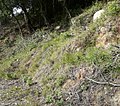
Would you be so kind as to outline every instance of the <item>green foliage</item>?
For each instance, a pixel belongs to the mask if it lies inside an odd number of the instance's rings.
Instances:
[[[77,53],[66,53],[63,55],[62,62],[64,64],[74,64],[72,65],[79,64],[82,60],[83,62],[84,58],[83,53],[79,52],[75,52]]]
[[[11,79],[17,79],[21,78],[22,75],[26,74],[26,71],[22,70],[14,70],[13,68],[13,72],[9,72],[9,70],[8,68],[8,72],[2,73],[4,72],[0,72],[3,74],[2,78],[9,79],[13,80]],[[29,78],[29,80],[30,80],[30,79]],[[30,82],[29,81],[29,83],[30,83]]]
[[[33,82],[31,76],[25,75],[23,75],[22,78],[23,82],[30,86]]]
[[[116,15],[120,13],[120,6],[119,1],[115,1],[117,0],[110,2],[109,3],[107,9],[107,13],[110,15]]]
[[[14,73],[9,73],[7,74],[6,75],[6,79],[16,79],[17,77],[18,76]]]
[[[45,85],[43,86],[42,95],[46,97],[48,95],[52,94],[52,90],[53,92],[52,87],[51,85]]]
[[[62,86],[66,78],[65,76],[57,76],[57,78],[55,82],[56,86],[58,87]]]
[[[99,64],[105,64],[107,62],[112,62],[111,57],[111,53],[110,55],[109,50],[100,49],[92,47],[91,47],[87,49],[85,55],[86,62],[88,62],[92,64],[92,63]]]
[[[1,60],[1,64],[0,65],[1,68],[0,68],[0,75],[2,78],[6,76],[2,76],[3,74],[6,75],[6,72],[5,71],[11,67],[11,63],[18,59],[18,60],[20,59],[21,60],[24,59],[25,57],[29,56],[29,53],[28,52],[29,52],[29,48],[26,49],[19,53],[19,52],[15,54],[15,56],[11,56],[7,58],[6,56],[3,60]],[[19,69],[16,72],[17,73],[16,75],[18,76],[19,74],[18,73],[22,73],[23,71],[19,71]],[[9,52],[8,52],[9,53]],[[21,70],[22,70],[22,69]],[[13,74],[12,75],[13,75]],[[18,75],[17,74],[18,74]]]
[[[77,65],[81,63],[85,63],[84,62],[92,64],[93,63],[99,64],[103,64],[108,62],[112,62],[111,57],[111,53],[110,55],[109,51],[102,49],[104,50],[100,49],[94,47],[90,47],[86,49],[84,53],[80,52],[72,53],[67,53],[63,55],[63,59],[62,60],[63,64],[68,64]]]
[[[46,98],[46,103],[50,104],[48,103],[54,103],[58,106],[63,106],[64,102],[64,101],[62,97],[61,91],[56,90],[55,93],[56,94],[51,95],[47,95]]]
[[[47,95],[46,99],[46,103],[53,103],[53,99],[51,95]]]
[[[56,101],[57,106],[63,106],[64,102],[64,101],[62,97],[61,99]]]
[[[92,23],[88,26],[90,27],[88,31],[81,32],[79,37],[74,36],[72,37],[70,33],[67,31],[63,33],[59,34],[50,32],[51,36],[53,33],[52,39],[48,41],[41,41],[40,43],[36,44],[32,38],[31,41],[24,40],[20,42],[17,46],[20,46],[17,50],[20,48],[24,48],[24,50],[20,52],[20,51],[16,54],[7,59],[6,58],[1,61],[0,68],[1,66],[0,73],[0,77],[3,77],[3,75],[8,79],[10,79],[21,78],[25,84],[29,86],[33,83],[32,76],[35,76],[41,85],[42,87],[42,94],[46,99],[46,103],[53,103],[57,105],[58,106],[64,106],[64,101],[62,95],[62,86],[64,83],[66,79],[66,73],[65,71],[70,69],[66,69],[66,67],[70,67],[71,65],[76,67],[81,65],[82,64],[90,64],[88,65],[96,64],[94,65],[105,67],[103,68],[106,72],[113,71],[120,71],[120,67],[119,62],[115,64],[117,65],[112,66],[112,56],[109,50],[93,47],[95,46],[94,44],[96,35],[94,34],[96,30],[96,29],[105,21],[101,20],[95,23]],[[16,59],[20,59],[21,63],[19,69],[21,70],[15,70],[14,72],[5,74],[7,73],[4,71],[10,67],[12,62]],[[74,43],[75,40],[75,44],[82,42],[81,45],[76,45],[82,48],[80,49],[82,50],[76,51],[76,48],[69,51],[68,49],[72,44],[73,48],[77,46],[75,45],[70,43],[72,42]],[[97,9],[97,6],[90,10],[87,12],[88,16],[90,11],[90,17],[92,16],[91,13],[94,13],[94,11],[101,7],[99,4]],[[83,90],[87,90],[89,85],[85,84],[83,85],[82,85],[80,89]],[[31,63],[29,67],[26,67],[25,64],[30,60]],[[29,94],[30,91],[28,89],[28,93],[26,90],[23,94]],[[33,100],[31,99],[33,98],[28,96],[28,101]],[[79,18],[82,22],[85,15],[85,13],[84,16],[80,18]],[[34,51],[35,55],[33,57],[32,55]],[[38,92],[36,92],[36,95],[38,95]],[[80,46],[84,45],[83,48]],[[22,46],[26,45],[25,46],[25,47]]]

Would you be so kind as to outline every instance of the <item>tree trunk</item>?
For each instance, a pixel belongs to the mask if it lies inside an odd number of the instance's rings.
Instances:
[[[31,23],[30,17],[24,5],[21,6],[21,7],[24,13],[24,17],[26,25],[30,34],[31,33],[34,31],[33,27]]]

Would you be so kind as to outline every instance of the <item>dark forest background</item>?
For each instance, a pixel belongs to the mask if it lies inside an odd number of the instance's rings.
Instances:
[[[64,19],[64,22],[68,22],[70,18],[76,15],[77,14],[72,11],[79,9],[78,10],[79,13],[83,11],[81,10],[89,6],[94,3],[99,1],[100,0],[0,0],[0,21],[2,25],[9,23],[10,20],[13,19],[16,21],[20,31],[22,34],[22,28],[24,25],[29,32],[30,33],[34,32],[37,28],[40,28],[44,26],[49,26],[53,23],[60,21]],[[22,8],[23,12],[24,13],[20,14],[16,17],[13,13],[13,8],[15,7]],[[106,0],[102,0],[100,1],[106,2],[107,2]],[[22,25],[21,20],[24,21]],[[9,16],[12,15],[12,17]],[[30,11],[27,11],[28,10]]]

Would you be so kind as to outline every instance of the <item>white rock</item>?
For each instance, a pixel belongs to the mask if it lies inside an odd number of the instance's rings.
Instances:
[[[93,18],[93,22],[94,22],[101,17],[101,15],[106,11],[102,9],[98,11],[94,14]]]

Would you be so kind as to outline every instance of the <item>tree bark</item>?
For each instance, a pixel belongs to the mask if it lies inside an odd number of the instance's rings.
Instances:
[[[24,17],[26,25],[30,34],[31,33],[34,31],[30,18],[30,17],[24,5],[22,3],[21,7],[24,13]]]

